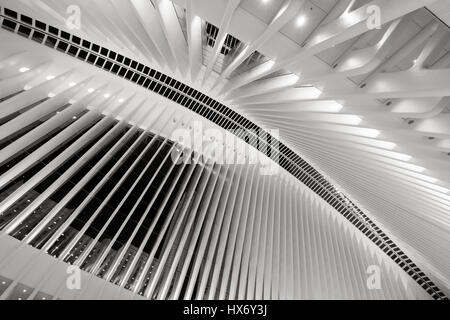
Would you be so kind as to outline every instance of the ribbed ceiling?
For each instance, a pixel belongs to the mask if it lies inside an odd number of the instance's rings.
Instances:
[[[433,16],[424,6],[444,12],[450,8],[448,1],[418,0],[401,1],[365,0],[227,0],[133,0],[129,1],[115,0],[35,0],[5,1],[5,5],[22,11],[89,40],[99,43],[161,71],[213,97],[266,129],[279,129],[281,141],[293,149],[336,185],[384,229],[448,295],[450,286],[450,117],[450,32],[447,26]],[[81,30],[68,30],[65,22],[68,5],[78,5],[83,12]],[[381,28],[368,30],[366,21],[373,4],[381,10]]]

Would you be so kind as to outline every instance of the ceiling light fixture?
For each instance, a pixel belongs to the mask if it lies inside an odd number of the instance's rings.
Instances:
[[[23,73],[27,72],[31,69],[27,67],[23,67],[18,70],[22,73]]]
[[[306,22],[306,17],[303,15],[299,16],[296,20],[296,26],[298,27],[302,27]]]
[[[360,16],[356,13],[352,12],[350,13],[346,12],[346,13],[340,16],[342,17],[338,20],[341,20],[342,19],[346,25],[347,26],[349,27],[358,23],[362,20]]]

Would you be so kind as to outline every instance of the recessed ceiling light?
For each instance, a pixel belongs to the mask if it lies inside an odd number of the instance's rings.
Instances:
[[[70,82],[72,83],[69,83],[69,87],[73,87],[77,85],[78,84],[74,82]]]
[[[266,62],[266,67],[267,71],[271,69],[273,69],[271,68],[275,65],[275,61],[272,59]]]
[[[48,75],[46,78],[46,80],[48,80],[49,81],[54,79],[56,77],[52,75]]]
[[[48,95],[49,98],[52,98],[56,96],[56,94],[52,92],[51,91]]]
[[[303,26],[306,22],[306,17],[303,15],[299,16],[296,20],[296,26],[299,27]]]
[[[358,14],[351,12],[353,13],[349,13],[347,11],[346,13],[341,16],[341,17],[347,26],[351,26],[359,22],[360,22],[360,18]]]
[[[119,99],[119,102],[122,103],[126,100],[123,99]]]
[[[193,19],[193,24],[196,25],[194,24],[200,25],[201,23],[201,19],[200,17],[196,15]]]
[[[26,72],[30,70],[31,69],[27,67],[23,67],[18,70],[22,73]]]
[[[96,90],[92,88],[89,88],[88,91],[90,93],[94,92]]]
[[[108,94],[104,94],[104,98],[109,98],[111,95],[107,93]]]

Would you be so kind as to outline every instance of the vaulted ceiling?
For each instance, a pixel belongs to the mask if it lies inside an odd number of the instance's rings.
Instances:
[[[218,100],[266,129],[279,129],[280,140],[297,152],[344,192],[397,241],[448,295],[450,286],[450,116],[450,32],[448,27],[450,4],[447,0],[412,0],[406,1],[368,0],[115,0],[2,0],[11,8],[20,7],[22,11],[135,59],[168,74]],[[69,30],[66,24],[70,4],[81,7],[81,29]],[[380,10],[381,28],[369,28],[367,22],[375,5]]]

